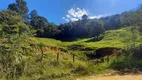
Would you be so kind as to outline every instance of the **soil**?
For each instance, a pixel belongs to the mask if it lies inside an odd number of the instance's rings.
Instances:
[[[86,78],[78,79],[76,80],[142,80],[142,74],[130,74],[128,75],[118,75],[104,76],[91,76]]]

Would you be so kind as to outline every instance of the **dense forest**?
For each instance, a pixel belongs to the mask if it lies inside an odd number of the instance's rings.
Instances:
[[[37,11],[33,10],[29,12],[26,1],[22,0],[16,0],[16,2],[8,5],[8,7],[6,10],[0,11],[0,79],[5,80],[51,80],[55,79],[60,80],[67,80],[71,79],[75,76],[87,75],[100,73],[105,71],[109,69],[121,71],[121,70],[125,72],[125,69],[132,71],[137,71],[137,72],[142,70],[142,41],[142,35],[141,37],[142,31],[142,5],[140,5],[136,8],[129,11],[126,11],[120,14],[117,14],[105,17],[102,17],[98,19],[88,19],[88,15],[84,14],[80,20],[57,25],[48,21],[45,17],[39,15]],[[115,58],[108,59],[109,56]],[[105,58],[106,62],[102,59]],[[108,52],[110,54],[104,54]]]

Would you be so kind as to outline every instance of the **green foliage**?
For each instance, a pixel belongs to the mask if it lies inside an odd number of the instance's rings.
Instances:
[[[122,15],[117,14],[115,15],[109,16],[101,18],[100,21],[101,19],[104,23],[103,28],[104,26],[105,30],[111,30],[118,29],[122,27],[122,22],[121,24],[120,17]]]
[[[30,23],[33,27],[31,28],[36,30],[36,36],[41,37],[45,37],[52,38],[56,36],[57,32],[58,29],[56,25],[52,23],[49,23],[47,19],[45,17],[39,16],[36,10],[35,10],[31,11],[30,18],[31,16],[31,19]]]
[[[0,12],[0,22],[2,25],[0,26],[2,26],[1,30],[3,30],[1,31],[5,33],[4,34],[8,35],[12,34],[16,34],[20,33],[18,34],[27,33],[29,32],[29,29],[27,25],[23,23],[21,19],[16,12],[10,11],[11,10],[7,10],[5,11]]]
[[[41,16],[36,15],[38,16],[34,16],[30,19],[33,19],[31,21],[31,25],[36,29],[43,29],[44,26],[48,23],[47,19]],[[31,14],[32,14],[32,13],[31,12]]]
[[[56,36],[58,28],[57,30],[57,28],[55,24],[51,24],[51,23],[47,25],[43,28],[44,30],[43,37],[46,37],[51,38]]]
[[[112,59],[110,66],[110,68],[117,70],[121,70],[125,72],[126,69],[126,71],[135,72],[140,71],[142,70],[141,65],[142,67],[141,60],[142,62],[141,56],[142,58],[141,49],[141,41],[140,36],[141,38],[139,31],[139,27],[133,26],[132,28],[132,26],[128,28],[130,32],[129,33],[129,34],[124,35],[127,36],[129,35],[128,39],[127,37],[126,40],[123,40],[126,46],[126,47],[125,51],[126,50],[125,54],[124,54],[118,58],[116,58]]]
[[[0,23],[3,24],[1,23],[13,24],[17,22],[21,21],[21,17],[19,17],[17,13],[13,11],[9,10],[3,10],[5,11],[0,12]]]
[[[28,18],[28,14],[26,13],[28,13],[28,9],[27,4],[24,0],[16,0],[16,3],[9,4],[8,9],[16,12],[21,16],[23,20],[26,20]]]
[[[104,26],[103,28],[103,23],[102,21],[97,19],[91,20],[88,19],[87,15],[83,15],[85,16],[82,16],[82,20],[80,20],[73,22],[62,24],[60,25],[59,30],[61,31],[57,36],[59,37],[56,39],[67,40],[73,40],[78,38],[91,37],[97,37],[97,40],[99,35],[104,33],[105,31]]]
[[[104,33],[105,31],[105,29],[103,27],[103,23],[102,22],[98,20],[96,20],[92,21],[91,23],[89,23],[87,27],[88,27],[88,31],[90,36],[92,37],[96,37],[96,40],[98,40],[99,35]]]
[[[134,58],[133,56],[129,54],[130,55],[125,56],[127,55],[124,55],[118,58],[113,59],[111,62],[109,67],[112,69],[116,70],[120,70],[124,71],[127,70],[131,72],[141,71],[142,69],[141,70],[142,62],[141,64],[142,60],[140,59]]]
[[[38,14],[36,10],[33,10],[33,12],[32,10],[30,14],[31,18],[34,18],[38,16]]]
[[[24,69],[25,57],[27,53],[27,49],[26,47],[28,46],[26,42],[27,38],[28,40],[29,29],[25,23],[24,25],[24,23],[21,19],[17,14],[18,13],[12,12],[14,11],[6,10],[8,11],[4,11],[0,12],[0,18],[1,28],[1,32],[0,39],[1,37],[0,48],[0,75],[1,73],[0,77],[10,79],[15,79],[20,76],[22,75]]]
[[[125,26],[142,26],[141,22],[142,20],[141,21],[142,15],[142,10],[141,6],[137,8],[138,9],[127,11],[128,12],[123,12],[121,15],[121,23]]]

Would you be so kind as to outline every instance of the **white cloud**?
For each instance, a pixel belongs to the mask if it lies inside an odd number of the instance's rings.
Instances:
[[[88,15],[89,19],[92,19],[97,18],[97,19],[108,15],[90,15],[90,14],[87,10],[78,8],[70,8],[72,9],[68,10],[68,14],[67,12],[66,17],[61,18],[67,22],[72,21],[76,21],[80,19],[81,19],[84,14]]]
[[[88,11],[84,10],[86,9],[75,8],[77,9],[70,8],[72,9],[68,10],[68,15],[69,15],[76,18],[81,18],[84,14],[88,15]]]
[[[100,15],[96,15],[98,16],[89,16],[89,19],[96,19],[94,18],[98,19],[104,16]]]
[[[68,18],[72,17],[71,16],[67,14],[66,17]]]
[[[77,18],[70,18],[71,21],[77,21],[79,19]]]
[[[62,17],[62,19],[65,19],[65,17]]]
[[[68,22],[71,21],[76,21],[80,19],[81,19],[84,14],[88,15],[88,11],[84,9],[76,8],[70,8],[72,9],[68,10],[68,12],[66,16],[66,17],[61,18]]]
[[[89,16],[89,19],[96,19],[94,18],[98,19],[102,17],[109,16],[109,14],[103,14],[105,15],[101,15]]]

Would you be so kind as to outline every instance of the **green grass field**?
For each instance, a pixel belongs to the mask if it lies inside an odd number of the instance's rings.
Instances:
[[[46,38],[31,38],[32,42],[35,44],[42,44],[55,47],[62,48],[68,51],[68,53],[61,53],[60,55],[59,62],[57,62],[57,52],[55,51],[47,51],[43,58],[42,62],[35,62],[40,56],[40,54],[36,54],[38,55],[34,57],[36,58],[31,58],[27,64],[31,64],[33,65],[28,67],[32,67],[28,69],[27,68],[27,72],[32,74],[32,77],[30,78],[30,76],[28,77],[24,77],[27,75],[24,75],[21,79],[43,79],[43,80],[48,78],[54,80],[59,79],[63,80],[70,79],[70,80],[74,79],[75,76],[80,76],[84,75],[99,74],[105,72],[105,70],[111,70],[110,66],[111,64],[106,63],[108,62],[104,62],[104,63],[99,65],[95,65],[90,61],[86,61],[86,56],[84,56],[84,53],[88,53],[95,50],[99,48],[112,47],[113,49],[113,47],[125,49],[128,45],[126,44],[130,44],[134,41],[131,41],[132,33],[130,30],[130,27],[126,27],[128,28],[124,28],[116,30],[110,30],[105,32],[104,37],[102,40],[98,41],[94,41],[93,38],[91,38],[77,39],[76,41],[68,42],[63,42],[58,40]],[[136,34],[135,43],[136,45],[141,44],[142,37],[140,35]],[[73,62],[73,58],[72,54],[76,54],[75,58],[75,62]],[[119,60],[121,61],[125,60],[123,56],[123,58]],[[114,65],[113,61],[111,61]],[[33,67],[34,65],[34,68],[32,68]],[[113,60],[115,61],[117,60]],[[38,71],[39,69],[39,73]]]
[[[42,43],[46,45],[53,46],[61,47],[62,48],[66,48],[68,46],[76,44],[80,45],[84,45],[85,47],[96,48],[110,47],[114,47],[125,48],[126,45],[124,44],[128,42],[131,43],[130,39],[132,36],[132,34],[129,27],[128,28],[124,28],[116,30],[110,30],[105,32],[104,37],[101,41],[90,41],[94,38],[89,38],[79,39],[75,41],[69,42],[63,42],[58,40],[46,38],[33,38],[31,39],[35,41],[35,43]],[[139,44],[142,38],[142,37],[138,35],[138,38],[135,40],[137,40],[137,44]]]

